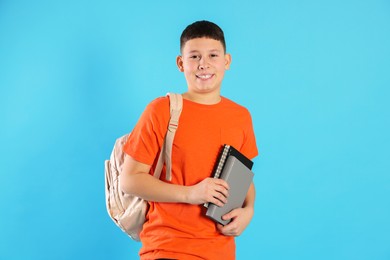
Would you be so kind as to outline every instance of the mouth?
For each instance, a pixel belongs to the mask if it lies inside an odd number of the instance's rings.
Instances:
[[[215,75],[213,74],[198,74],[200,75],[196,75],[196,77],[202,80],[207,80],[213,77]]]

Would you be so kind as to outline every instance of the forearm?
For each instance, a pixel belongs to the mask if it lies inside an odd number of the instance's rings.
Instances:
[[[247,208],[251,208],[254,209],[255,199],[255,187],[253,182],[252,182],[247,193],[246,197],[244,201],[243,207]]]
[[[121,176],[120,183],[121,181],[121,188],[123,192],[137,196],[148,201],[160,202],[177,203],[186,203],[187,199],[188,187],[184,186],[166,183],[156,178],[149,174],[145,173],[134,173]]]
[[[129,156],[126,156],[123,166],[122,172],[120,176],[120,186],[123,192],[125,193],[134,195],[149,201],[172,203],[187,203],[197,205],[209,202],[213,203],[219,206],[223,206],[228,195],[228,186],[226,182],[217,178],[207,178],[196,184],[188,186],[166,183],[156,178],[149,174],[151,167],[152,166],[138,162]]]

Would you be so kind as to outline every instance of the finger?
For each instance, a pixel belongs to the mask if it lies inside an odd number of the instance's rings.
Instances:
[[[238,212],[239,210],[237,209],[235,209],[222,216],[223,221],[224,220],[233,219],[237,217],[238,216]]]
[[[214,179],[215,183],[223,187],[227,190],[229,190],[230,187],[229,186],[227,182],[221,179],[215,178]]]
[[[222,231],[224,230],[224,226],[221,224],[217,223],[217,228],[222,234],[223,232]]]
[[[217,226],[217,230],[218,228],[219,232],[227,236],[236,236],[237,234],[233,228],[229,224],[224,226],[218,223]]]
[[[225,188],[221,186],[217,186],[216,188],[215,186],[215,191],[214,196],[218,199],[225,204],[226,203],[227,203],[229,195],[229,193]]]
[[[222,216],[223,221],[224,220],[228,220],[232,218],[230,215],[230,213],[228,213]]]
[[[228,190],[222,186],[218,185],[215,187],[215,191],[221,194],[222,195],[226,198],[228,198],[229,194]]]
[[[210,201],[212,203],[220,207],[222,207],[227,201],[227,200],[224,196],[219,193],[219,196],[218,194],[214,196],[213,197]]]

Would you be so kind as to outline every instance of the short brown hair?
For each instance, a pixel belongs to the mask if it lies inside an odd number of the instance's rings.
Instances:
[[[220,41],[223,46],[225,53],[226,51],[226,46],[224,34],[223,30],[217,25],[214,23],[208,21],[202,20],[203,21],[198,21],[191,24],[186,27],[182,33],[180,39],[180,50],[181,52],[186,42],[192,39],[199,38],[208,38]]]

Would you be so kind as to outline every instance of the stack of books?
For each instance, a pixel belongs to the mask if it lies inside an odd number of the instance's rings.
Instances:
[[[214,169],[214,178],[220,178],[224,180],[228,183],[230,188],[229,192],[229,196],[227,199],[227,203],[220,207],[211,203],[207,203],[203,206],[207,207],[206,216],[223,225],[227,224],[232,220],[223,220],[222,216],[230,212],[231,210],[242,207],[244,201],[251,183],[255,174],[251,171],[254,163],[232,146],[225,144],[222,148]]]

